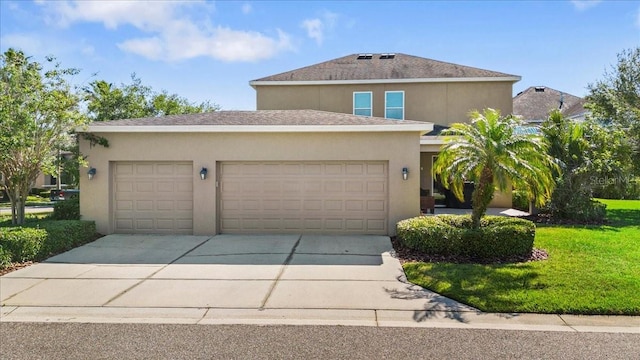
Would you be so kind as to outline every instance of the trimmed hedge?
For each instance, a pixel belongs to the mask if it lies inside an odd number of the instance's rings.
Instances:
[[[95,223],[92,221],[68,220],[61,220],[57,221],[43,221],[38,224],[40,228],[46,230],[48,235],[38,255],[38,260],[46,258],[52,255],[64,252],[94,240],[96,234]]]
[[[29,261],[35,259],[43,244],[47,238],[47,231],[39,229],[15,227],[13,228],[0,228],[0,245],[5,251],[11,255],[11,261],[16,262],[20,262]]]
[[[535,235],[535,224],[527,220],[515,218],[496,216],[486,216],[481,219],[481,225],[479,229],[473,229],[470,215],[439,215],[437,216],[425,216],[412,218],[401,221],[397,224],[397,237],[406,247],[424,252],[431,255],[462,257],[483,260],[495,260],[508,259],[514,257],[526,256],[532,252]]]
[[[6,267],[9,262],[39,261],[54,255],[74,248],[92,241],[96,238],[95,223],[91,221],[68,220],[54,221],[48,220],[35,223],[29,223],[24,227],[0,227],[0,267]]]
[[[67,200],[59,201],[55,203],[53,212],[50,219],[57,220],[80,220],[80,213],[79,196],[75,196]]]
[[[11,265],[12,256],[11,253],[4,249],[2,245],[0,245],[0,269],[6,268],[7,267]]]

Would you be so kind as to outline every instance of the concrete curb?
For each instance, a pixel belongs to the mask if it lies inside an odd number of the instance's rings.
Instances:
[[[86,323],[137,323],[170,324],[225,325],[235,324],[258,325],[327,325],[350,326],[401,327],[480,329],[490,329],[530,331],[595,332],[604,333],[631,333],[640,334],[640,316],[594,316],[539,314],[508,314],[469,312],[420,311],[360,309],[267,309],[217,308],[142,308],[120,307],[26,307],[5,306],[0,309],[0,322],[63,322]]]

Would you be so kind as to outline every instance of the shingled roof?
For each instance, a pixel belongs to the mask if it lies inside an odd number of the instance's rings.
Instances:
[[[507,81],[519,81],[519,76],[450,63],[409,55],[399,53],[397,54],[354,54],[313,65],[251,81],[250,85],[266,85],[270,82],[298,82],[329,81],[334,82],[347,81],[386,80],[437,79],[476,79],[480,78]]]
[[[375,117],[366,117],[349,114],[312,110],[259,110],[257,111],[219,111],[204,113],[177,115],[97,122],[93,122],[85,129],[77,129],[81,132],[152,131],[208,131],[212,132],[255,131],[282,131],[293,132],[316,131],[410,131],[431,131],[434,124],[407,120],[392,120]]]
[[[547,118],[550,112],[555,109],[559,109],[564,116],[569,117],[578,116],[585,113],[584,105],[585,99],[550,88],[542,86],[530,87],[516,95],[513,100],[513,114],[519,116],[524,120],[530,122],[540,122]]]

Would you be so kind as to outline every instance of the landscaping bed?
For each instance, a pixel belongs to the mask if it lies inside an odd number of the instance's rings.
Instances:
[[[471,263],[454,258],[428,258],[414,251],[397,248],[398,255],[403,261],[403,267],[409,281],[486,312],[518,312],[623,315],[640,315],[640,255],[640,200],[599,200],[607,205],[607,215],[608,221],[606,225],[554,225],[538,224],[533,248],[547,250],[549,259],[542,261],[483,263]]]

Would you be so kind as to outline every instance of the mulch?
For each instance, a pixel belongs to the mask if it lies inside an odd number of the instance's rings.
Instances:
[[[37,264],[37,262],[29,261],[28,262],[18,263],[12,263],[9,267],[2,269],[0,269],[0,276],[4,275],[11,272],[36,264]]]
[[[417,250],[406,248],[394,235],[391,240],[396,256],[402,264],[412,262],[441,263],[441,262],[458,263],[492,264],[521,263],[546,260],[549,256],[546,250],[534,248],[530,254],[526,256],[516,256],[505,259],[480,259],[471,257],[455,256],[443,256],[427,254]]]

